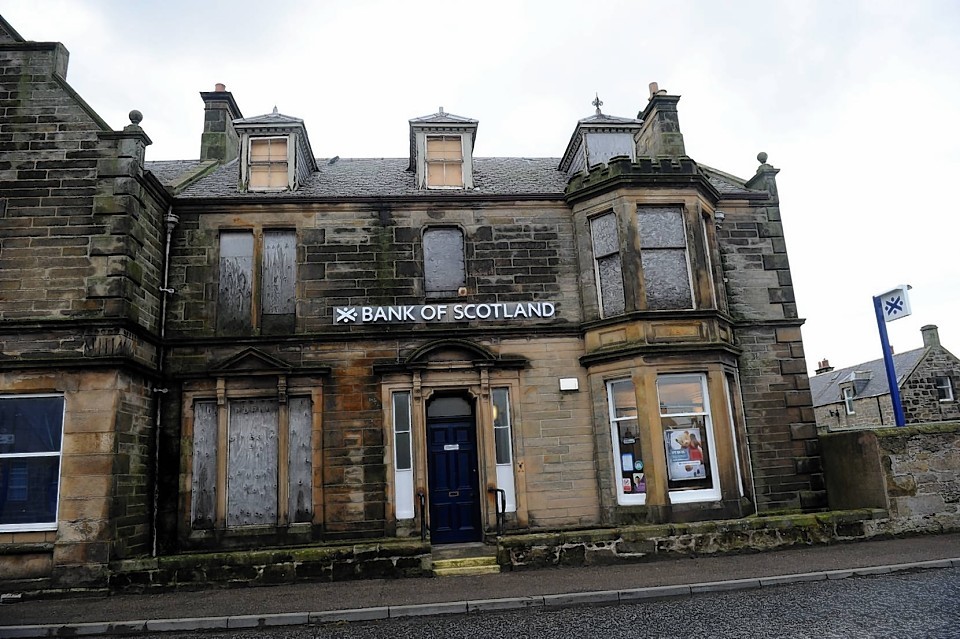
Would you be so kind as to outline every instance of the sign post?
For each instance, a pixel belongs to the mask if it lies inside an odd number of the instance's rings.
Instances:
[[[878,325],[887,378],[896,425],[900,427],[905,426],[905,421],[893,359],[885,323],[911,315],[911,310],[907,292],[911,287],[907,285],[902,285],[898,287],[880,295],[873,297],[873,303]]]

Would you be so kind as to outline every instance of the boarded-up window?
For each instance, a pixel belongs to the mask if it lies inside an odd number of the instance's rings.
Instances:
[[[312,479],[313,467],[311,438],[312,424],[312,404],[310,398],[290,398],[288,405],[288,417],[289,421],[288,442],[289,453],[288,458],[289,501],[288,511],[291,522],[310,522],[312,518]]]
[[[638,208],[638,222],[640,238],[641,262],[646,292],[647,308],[652,310],[673,309],[687,309],[693,307],[690,276],[686,245],[686,235],[681,207],[649,207],[643,206]]]
[[[231,402],[229,408],[228,439],[227,526],[265,525],[277,523],[278,465],[278,405],[276,401],[266,400],[244,400]]]
[[[612,212],[590,219],[595,265],[595,277],[597,282],[599,299],[603,318],[624,313],[625,307],[624,288],[623,283],[616,216]]]
[[[252,330],[251,305],[253,286],[253,234],[248,231],[227,231],[220,234],[219,282],[217,324],[218,332],[229,334],[247,334]]]
[[[427,136],[426,141],[426,159],[427,177],[426,181],[428,187],[463,187],[463,155],[462,144],[460,136]]]
[[[192,492],[191,519],[194,529],[209,528],[214,527],[217,489],[216,485],[217,473],[216,447],[217,437],[217,406],[215,402],[205,401],[194,404]]]
[[[425,290],[428,296],[438,296],[455,295],[460,287],[465,286],[466,282],[463,235],[459,229],[451,228],[426,229],[423,236],[424,270]]]
[[[256,138],[250,140],[249,167],[249,190],[280,190],[285,189],[289,186],[287,138]]]
[[[263,333],[270,334],[291,332],[295,326],[296,274],[296,235],[294,231],[265,231],[263,237],[263,257],[260,283]]]

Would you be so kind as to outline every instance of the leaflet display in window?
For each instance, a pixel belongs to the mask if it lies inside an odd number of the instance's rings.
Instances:
[[[703,436],[700,428],[688,428],[684,429],[668,429],[664,431],[665,444],[668,464],[668,474],[670,481],[680,481],[701,480],[707,478],[707,471],[704,459]]]

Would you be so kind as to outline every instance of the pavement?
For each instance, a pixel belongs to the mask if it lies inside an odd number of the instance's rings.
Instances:
[[[524,608],[611,603],[689,595],[702,592],[773,587],[788,583],[833,579],[906,570],[960,568],[960,533],[797,548],[750,554],[669,558],[623,565],[544,569],[475,576],[289,584],[274,586],[79,597],[17,601],[0,605],[0,638],[111,635],[299,625]]]

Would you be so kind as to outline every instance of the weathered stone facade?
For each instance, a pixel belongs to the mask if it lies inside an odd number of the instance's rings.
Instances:
[[[60,449],[58,520],[54,529],[0,532],[0,562],[6,579],[52,577],[60,586],[104,580],[108,560],[150,553],[152,544],[153,392],[158,362],[159,290],[165,196],[161,184],[143,170],[144,149],[151,141],[135,122],[122,131],[113,132],[65,82],[68,53],[61,44],[26,42],[0,19],[0,103],[4,112],[0,125],[0,200],[3,220],[0,226],[0,392],[8,397],[61,396],[65,402]]]
[[[476,121],[442,112],[411,121],[411,159],[303,159],[309,144],[302,121],[277,113],[245,119],[225,86],[205,93],[200,161],[144,162],[148,138],[135,111],[123,131],[113,131],[65,84],[66,52],[61,45],[27,42],[1,21],[0,78],[3,225],[0,229],[0,400],[64,399],[62,430],[56,520],[38,525],[0,521],[0,578],[56,587],[99,583],[113,562],[181,553],[425,535],[434,543],[491,538],[501,515],[512,532],[730,519],[758,512],[823,508],[826,503],[798,318],[780,217],[774,169],[762,154],[757,174],[747,182],[699,165],[685,153],[675,96],[655,89],[637,120],[596,114],[579,122],[564,158],[472,158]],[[445,486],[447,465],[457,465],[463,484]],[[404,569],[417,570],[418,545]]]

